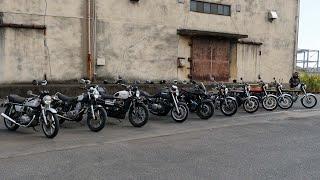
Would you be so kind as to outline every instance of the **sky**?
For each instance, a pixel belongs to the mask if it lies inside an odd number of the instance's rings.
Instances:
[[[300,0],[301,2],[300,12],[299,37],[299,48],[302,49],[311,49],[320,50],[320,0]]]

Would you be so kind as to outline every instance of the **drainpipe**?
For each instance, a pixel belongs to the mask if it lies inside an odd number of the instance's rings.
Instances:
[[[96,46],[97,40],[97,34],[96,30],[97,24],[96,26],[97,22],[96,5],[96,0],[92,0],[93,2],[92,6],[93,12],[93,25],[92,29],[94,30],[92,30],[93,34],[92,32],[93,39],[92,50],[94,63],[93,61],[93,79],[96,80],[96,74],[97,76],[95,60],[97,59],[97,50]]]
[[[299,33],[299,28],[300,20],[299,22],[300,16],[300,0],[297,0],[297,4],[296,17],[295,22],[296,20],[295,27],[295,36],[294,49],[294,53],[293,68],[293,72],[297,71],[296,70],[297,54],[298,49]]]
[[[88,42],[86,43],[88,43],[87,66],[87,77],[91,80],[93,79],[93,75],[92,60],[91,43],[92,42],[91,39],[91,0],[87,0],[87,38]]]

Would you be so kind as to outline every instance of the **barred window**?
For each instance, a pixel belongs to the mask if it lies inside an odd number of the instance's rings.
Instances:
[[[191,0],[190,3],[190,11],[199,12],[199,13],[214,14],[218,15],[231,16],[231,7],[230,5],[226,5],[213,3],[206,2],[194,0]]]

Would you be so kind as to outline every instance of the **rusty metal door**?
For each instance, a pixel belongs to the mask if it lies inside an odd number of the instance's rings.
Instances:
[[[192,64],[191,71],[192,79],[195,80],[209,81],[210,77],[214,77],[216,81],[228,81],[230,72],[229,62],[230,46],[230,41],[225,39],[217,39],[205,37],[197,37],[193,38],[192,49]]]

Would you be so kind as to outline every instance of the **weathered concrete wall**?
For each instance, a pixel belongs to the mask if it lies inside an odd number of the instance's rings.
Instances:
[[[128,79],[187,79],[189,65],[177,70],[177,57],[190,57],[188,50],[190,39],[176,35],[179,28],[242,34],[248,34],[251,41],[262,42],[259,72],[266,81],[270,81],[275,74],[280,78],[288,79],[293,69],[296,32],[296,16],[299,0],[206,0],[210,2],[214,2],[232,5],[231,17],[190,12],[190,0],[185,0],[183,4],[175,0],[160,0],[146,1],[142,0],[138,3],[132,3],[128,0],[97,0],[97,57],[106,59],[106,65],[96,67],[97,78],[111,78],[120,75]],[[35,30],[28,30],[0,29],[0,58],[0,62],[14,62],[7,66],[16,69],[0,68],[0,83],[28,81],[46,73],[51,80],[63,80],[78,79],[86,74],[86,51],[87,47],[86,38],[86,0],[47,0],[48,4],[46,20],[48,49],[42,46],[44,40],[43,33]],[[44,17],[46,4],[44,0],[0,0],[0,11],[4,12],[4,21],[9,23],[44,24]],[[238,67],[232,66],[231,78],[239,78],[243,75],[245,79],[251,80],[257,73],[257,67],[245,69],[241,69],[242,64],[252,64],[250,54],[254,49],[238,46],[238,58],[231,61],[236,63]],[[276,10],[280,18],[271,23],[267,20],[268,10]],[[30,74],[21,78],[12,74]],[[241,12],[236,12],[236,5],[241,6]],[[21,51],[16,54],[12,53],[13,49]],[[18,67],[19,63],[24,66],[20,71]],[[28,62],[35,66],[27,66]],[[28,46],[28,42],[34,43]]]

